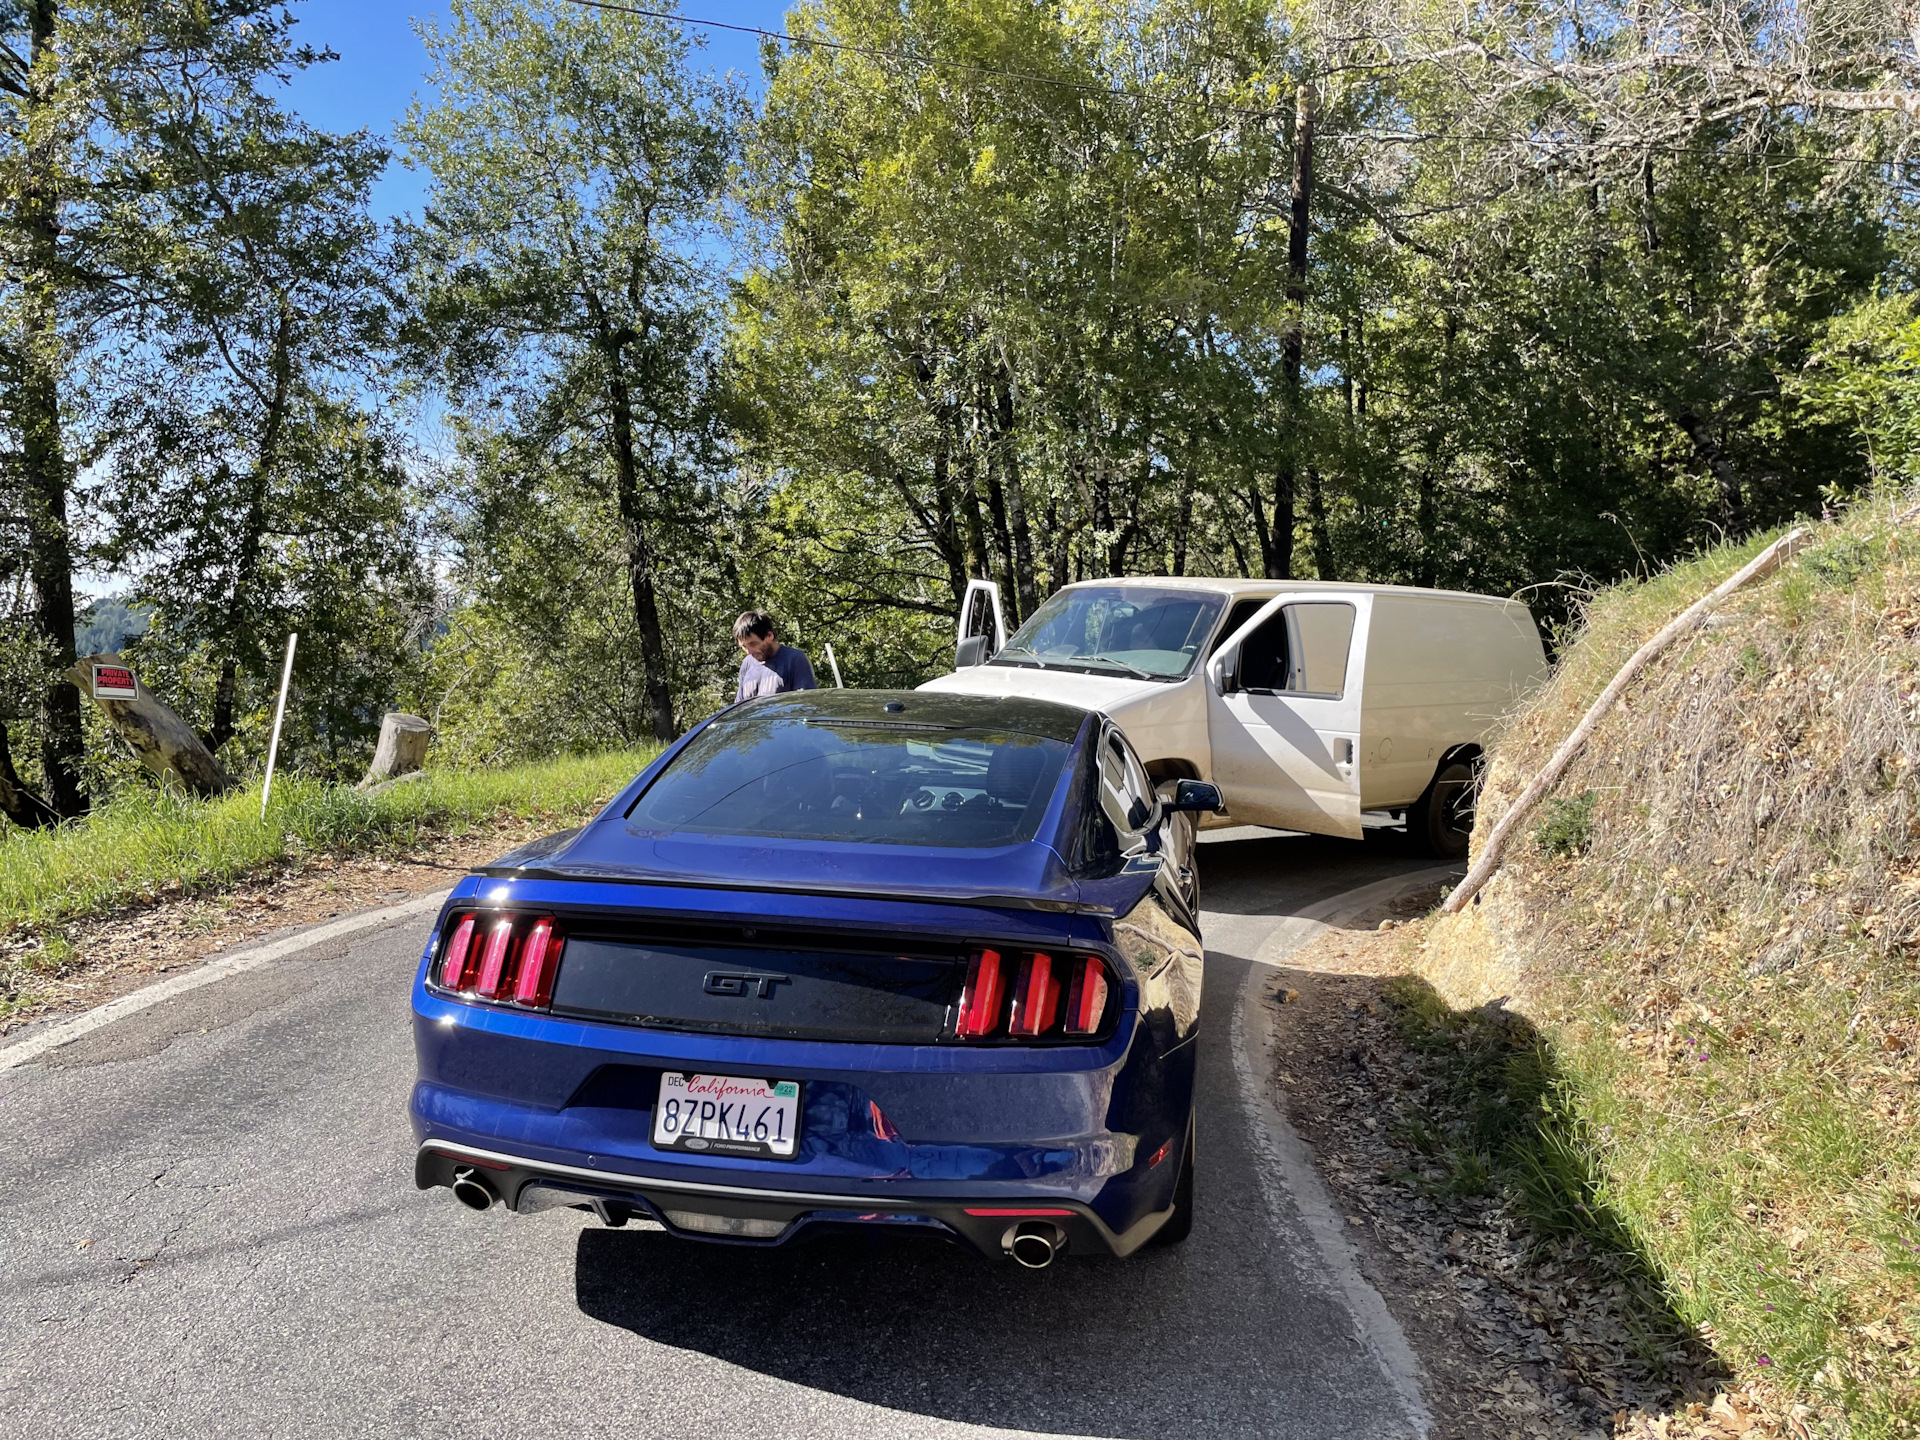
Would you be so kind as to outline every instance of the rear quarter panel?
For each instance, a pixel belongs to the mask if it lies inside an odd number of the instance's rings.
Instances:
[[[1455,745],[1484,741],[1546,673],[1544,651],[1530,611],[1520,602],[1385,594],[1376,596],[1366,655],[1361,728],[1361,802],[1364,809],[1396,808],[1414,802],[1425,789],[1442,754]]]

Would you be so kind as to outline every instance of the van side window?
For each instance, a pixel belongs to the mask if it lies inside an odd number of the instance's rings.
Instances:
[[[1242,689],[1339,697],[1343,692],[1355,616],[1353,605],[1336,602],[1304,602],[1284,606],[1258,629],[1241,648],[1238,676]]]
[[[1207,650],[1209,658],[1269,601],[1270,597],[1255,597],[1234,602],[1225,622],[1215,634]]]

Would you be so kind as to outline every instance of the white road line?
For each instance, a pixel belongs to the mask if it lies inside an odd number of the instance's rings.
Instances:
[[[0,1072],[29,1063],[46,1052],[185,992],[252,970],[329,941],[365,932],[436,911],[450,892],[441,890],[392,906],[348,917],[259,946],[220,954],[198,967],[143,988],[0,1049]]]
[[[1433,1421],[1423,1399],[1419,1361],[1383,1298],[1361,1273],[1356,1248],[1313,1164],[1310,1151],[1270,1098],[1265,1080],[1274,1073],[1271,1032],[1259,1002],[1268,967],[1278,967],[1286,957],[1346,919],[1401,894],[1460,875],[1459,866],[1443,866],[1396,877],[1342,893],[1281,922],[1262,945],[1235,1002],[1233,1062],[1259,1156],[1261,1185],[1270,1210],[1279,1213],[1289,1197],[1312,1237],[1354,1323],[1356,1336],[1369,1350],[1400,1398],[1414,1435],[1425,1437]]]

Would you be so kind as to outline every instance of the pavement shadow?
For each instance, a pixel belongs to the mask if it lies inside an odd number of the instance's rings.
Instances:
[[[1110,1437],[1357,1435],[1338,1419],[1339,1395],[1324,1393],[1304,1363],[1290,1363],[1285,1334],[1269,1328],[1271,1318],[1244,1273],[1236,1284],[1229,1247],[1217,1237],[1212,1256],[1195,1240],[1178,1251],[1144,1251],[1126,1260],[1068,1257],[1040,1273],[987,1262],[935,1239],[840,1237],[770,1251],[696,1244],[653,1232],[587,1229],[576,1242],[576,1299],[589,1318],[809,1388],[917,1415],[1022,1431]]]
[[[1279,832],[1236,832],[1232,838],[1204,833],[1198,851],[1202,910],[1220,914],[1286,918],[1352,888],[1443,863],[1418,846],[1403,828],[1368,828],[1359,840]]]

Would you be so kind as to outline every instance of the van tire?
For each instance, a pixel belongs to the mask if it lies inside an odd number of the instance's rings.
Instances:
[[[1467,856],[1474,819],[1477,781],[1473,768],[1465,762],[1456,761],[1443,765],[1419,800],[1409,809],[1407,817],[1408,831],[1415,843],[1432,855],[1446,860],[1456,860]]]

